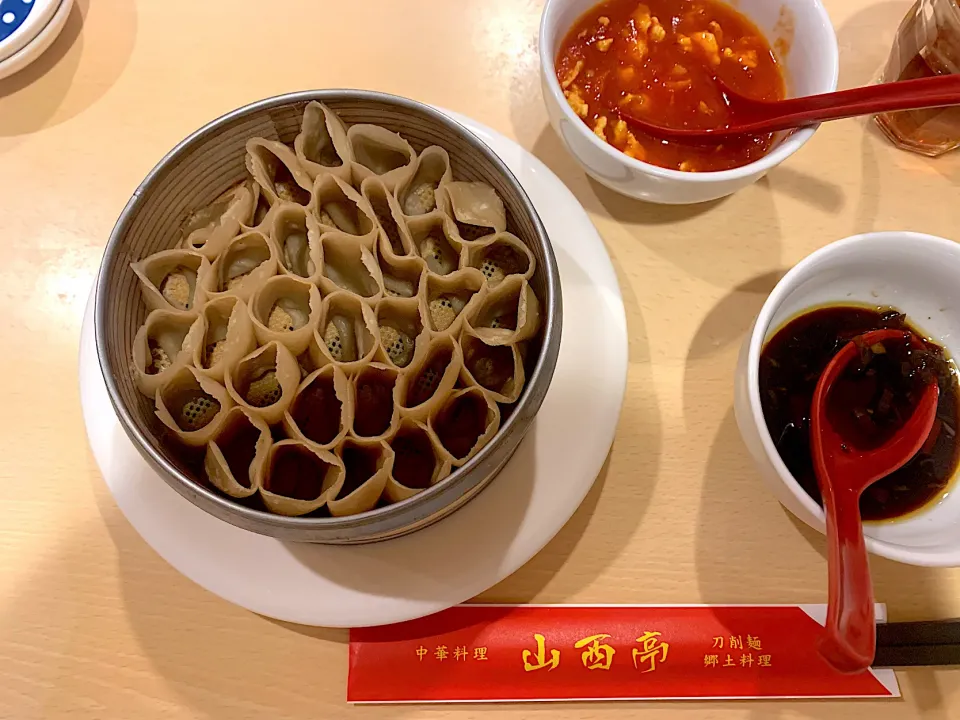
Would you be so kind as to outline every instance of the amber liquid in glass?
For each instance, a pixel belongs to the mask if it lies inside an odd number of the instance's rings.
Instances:
[[[881,80],[885,82],[914,79],[960,72],[960,11],[955,0],[918,0],[902,23]],[[876,117],[879,126],[892,142],[902,148],[932,157],[943,154],[960,146],[960,107],[946,107],[881,114]]]

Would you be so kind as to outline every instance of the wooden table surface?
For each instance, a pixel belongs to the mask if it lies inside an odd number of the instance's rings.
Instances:
[[[554,169],[588,210],[606,242],[620,279],[629,325],[630,376],[619,431],[605,471],[572,521],[527,566],[480,597],[485,601],[641,603],[824,602],[826,585],[823,538],[792,519],[764,489],[739,437],[732,412],[732,376],[740,340],[779,273],[827,242],[866,230],[909,229],[957,238],[960,155],[931,161],[896,151],[865,122],[847,121],[825,125],[805,148],[765,180],[725,201],[698,207],[652,207],[619,197],[584,177],[548,127],[539,89],[536,37],[541,4],[538,0],[357,0],[353,2],[198,0],[78,0],[62,37],[34,66],[0,83],[0,300],[0,350],[3,512],[0,516],[0,718],[136,719],[173,718],[383,718],[842,718],[861,712],[873,719],[960,717],[960,670],[900,672],[904,700],[858,704],[831,702],[350,708],[344,704],[348,634],[276,623],[227,604],[179,575],[143,542],[113,503],[88,449],[79,407],[76,358],[82,312],[111,227],[134,188],[160,157],[185,135],[224,112],[258,98],[306,88],[359,87],[388,91],[460,111],[516,139]],[[842,86],[868,82],[886,56],[894,30],[911,1],[825,0],[840,40]],[[895,620],[960,616],[960,570],[917,569],[874,558],[876,593]]]

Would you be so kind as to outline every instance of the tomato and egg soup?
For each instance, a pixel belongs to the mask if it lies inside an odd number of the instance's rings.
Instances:
[[[620,110],[663,126],[700,128],[723,127],[738,120],[714,79],[719,76],[731,89],[755,99],[776,100],[785,97],[784,81],[780,66],[766,39],[749,19],[719,0],[606,0],[581,17],[563,40],[556,62],[557,76],[571,109],[602,139],[634,159],[671,169],[687,171],[718,171],[746,165],[765,155],[772,145],[773,135],[753,136],[701,143],[668,141],[643,133],[621,117]]]

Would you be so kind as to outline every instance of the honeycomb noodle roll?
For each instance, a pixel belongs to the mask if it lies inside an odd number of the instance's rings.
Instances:
[[[230,188],[205,207],[192,214],[181,227],[181,233],[184,238],[182,248],[199,252],[212,261],[220,254],[228,242],[240,232],[242,224],[248,226],[252,223],[258,194],[254,190],[252,181],[244,181]]]
[[[371,442],[348,438],[338,448],[337,453],[345,469],[345,481],[336,498],[328,502],[328,509],[333,516],[347,516],[369,511],[375,507],[383,494],[387,480],[392,470],[394,455],[392,448],[386,443],[382,441]]]
[[[345,481],[345,471],[340,458],[331,452],[318,449],[300,441],[287,439],[276,443],[271,446],[261,467],[258,479],[259,492],[265,505],[272,513],[288,516],[302,516],[321,509],[340,493]]]
[[[275,341],[285,346],[295,357],[306,351],[319,324],[322,302],[319,290],[315,285],[298,277],[287,275],[279,275],[268,279],[253,295],[249,308],[257,340],[261,345]]]
[[[409,499],[444,480],[488,443],[500,426],[500,407],[516,403],[524,390],[527,347],[541,325],[539,302],[530,286],[537,269],[535,255],[523,240],[507,230],[506,206],[490,184],[457,179],[448,149],[427,143],[415,124],[409,127],[409,138],[373,124],[348,125],[324,103],[307,102],[292,147],[272,133],[245,141],[246,180],[212,187],[190,199],[171,248],[133,262],[147,313],[130,349],[132,379],[141,393],[152,399],[162,425],[185,446],[187,464],[203,471],[198,480],[247,505],[285,516],[348,516]]]
[[[416,256],[399,257],[384,253],[381,247],[378,257],[378,264],[381,274],[385,296],[400,298],[416,298],[419,290],[422,278],[426,270],[426,265],[422,259]]]
[[[304,207],[293,203],[279,203],[270,218],[269,239],[277,256],[279,273],[299,277],[314,283],[318,282],[322,267],[322,260],[320,240],[322,232],[318,222],[312,214]]]
[[[188,334],[197,317],[196,313],[177,312],[166,310],[154,310],[148,316],[134,338],[132,350],[132,365],[137,386],[141,393],[151,398],[155,397],[157,389],[172,377],[176,370],[190,363],[190,349],[188,341]]]
[[[498,406],[487,394],[477,387],[473,387],[455,391],[433,409],[429,417],[428,426],[431,436],[439,453],[454,466],[458,467],[464,464],[485,446],[496,433],[500,424],[500,414]]]
[[[242,359],[226,372],[226,386],[230,396],[236,404],[244,408],[251,414],[260,418],[269,425],[279,423],[292,402],[300,381],[300,367],[295,356],[282,344],[272,341]]]
[[[347,183],[352,182],[352,169],[353,155],[347,137],[347,132],[342,120],[329,108],[320,102],[312,101],[305,107],[300,132],[295,139],[294,146],[296,156],[306,173],[314,179],[324,174],[330,174]]]
[[[453,220],[457,235],[461,242],[473,242],[497,232],[506,231],[506,212],[502,200],[493,188],[483,182],[464,182],[454,181],[441,183],[436,194],[438,208]]]
[[[431,146],[424,149],[417,158],[414,172],[410,179],[397,187],[396,196],[403,213],[408,216],[422,215],[437,209],[436,192],[441,183],[453,181],[448,153],[442,147]]]
[[[331,175],[323,175],[317,178],[313,191],[313,197],[309,209],[319,223],[322,232],[335,231],[362,238],[364,246],[372,250],[376,242],[378,227],[373,209],[368,201],[353,188],[341,180]]]
[[[379,177],[372,176],[364,180],[361,186],[361,195],[366,200],[374,214],[379,236],[376,246],[379,253],[392,258],[412,256],[417,254],[398,201],[387,189]]]
[[[457,270],[460,265],[460,257],[463,246],[458,237],[452,221],[439,210],[428,214],[408,219],[407,223],[417,253],[424,261],[428,270],[437,275],[446,275]]]
[[[260,186],[256,181],[251,181],[252,188],[254,193],[255,201],[253,220],[249,226],[245,225],[241,226],[241,232],[253,229],[261,230],[265,234],[269,232],[270,219],[275,208],[276,208],[286,201],[280,200],[276,201],[272,207],[269,198],[265,195]]]
[[[355,403],[352,384],[340,367],[331,364],[313,372],[304,379],[296,391],[293,401],[283,417],[283,427],[288,436],[322,450],[332,450],[345,438],[353,423]]]
[[[511,276],[486,294],[484,298],[468,316],[466,322],[479,339],[489,345],[506,345],[519,343],[534,336],[538,330],[540,322],[539,303],[535,294],[527,281],[518,276]]]
[[[200,374],[193,367],[185,366],[179,368],[167,382],[157,390],[155,398],[156,414],[159,419],[184,444],[190,447],[203,447],[215,435],[227,412],[234,404],[226,389],[218,383]]]
[[[536,269],[536,260],[529,248],[516,236],[507,232],[501,232],[465,247],[464,252],[465,258],[463,265],[479,270],[486,279],[488,287],[494,288],[508,277],[516,275],[530,281]]]
[[[190,328],[188,339],[190,354],[190,361],[199,373],[223,384],[227,367],[233,366],[257,347],[252,322],[246,304],[239,298],[227,295],[206,302],[201,312]]]
[[[254,230],[240,235],[233,239],[212,265],[210,271],[202,275],[201,291],[204,301],[230,295],[247,302],[258,288],[268,279],[277,273],[278,263],[274,247],[261,232]]]
[[[393,367],[402,373],[411,365],[415,356],[424,350],[429,343],[429,334],[426,327],[418,298],[404,298],[386,297],[379,302],[375,311],[380,342],[380,351],[378,361]]]
[[[223,421],[207,444],[204,459],[204,471],[207,478],[213,485],[230,497],[239,498],[249,497],[259,490],[260,470],[273,443],[270,429],[263,420],[240,407],[234,406],[226,414]]]
[[[425,425],[407,418],[402,421],[393,437],[389,440],[389,444],[394,453],[394,462],[384,490],[384,497],[390,502],[395,503],[409,498],[438,483],[450,474],[452,466],[447,456],[438,451]]]
[[[199,253],[187,250],[174,249],[158,252],[130,265],[139,280],[141,293],[148,312],[160,309],[179,311],[195,311],[202,305],[203,297],[198,288],[210,274],[211,266],[207,258]]]
[[[405,372],[400,374],[397,384],[396,397],[401,417],[420,421],[424,421],[436,407],[442,404],[455,387],[463,365],[463,356],[458,342],[451,335],[440,335],[432,338],[426,349],[419,355]]]
[[[416,169],[416,155],[414,149],[402,136],[379,126],[366,124],[358,124],[350,127],[347,134],[354,160],[352,164],[353,183],[358,186],[369,177],[377,175],[391,193],[412,176]]]
[[[464,327],[460,337],[460,344],[463,354],[463,369],[461,373],[461,380],[464,385],[480,387],[494,402],[506,404],[515,403],[522,392],[525,381],[524,352],[520,344],[498,345],[487,345],[468,327]]]
[[[373,441],[388,438],[396,432],[400,419],[395,395],[399,373],[395,368],[379,363],[371,363],[360,370],[352,380],[355,405],[353,421],[350,432],[352,437],[362,441]]]
[[[448,334],[454,337],[458,337],[465,318],[469,316],[484,303],[487,293],[484,277],[479,271],[471,268],[464,269],[444,276],[427,273],[422,280],[419,298],[422,314],[431,333],[436,334]]]
[[[309,347],[310,358],[317,367],[333,364],[338,365],[347,375],[352,375],[373,360],[379,344],[379,340],[375,314],[371,307],[355,294],[340,290],[324,298],[319,326]]]
[[[313,182],[300,163],[293,150],[282,143],[261,138],[252,138],[246,144],[246,168],[260,188],[260,193],[271,207],[282,201],[292,202],[306,206],[311,202]]]
[[[344,290],[363,298],[369,303],[374,304],[382,295],[384,290],[382,273],[376,257],[359,238],[340,232],[326,232],[321,239],[321,249],[323,260],[323,267],[319,280],[320,288],[327,294]]]

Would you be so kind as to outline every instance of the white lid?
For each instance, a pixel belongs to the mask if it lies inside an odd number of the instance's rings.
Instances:
[[[0,0],[0,62],[4,61],[32,42],[49,23],[60,4],[60,0]]]
[[[65,25],[73,4],[73,0],[0,0],[0,25],[4,24],[8,13],[14,13],[14,20],[6,25],[18,24],[17,29],[0,42],[0,79],[6,78],[30,64],[46,51],[59,35]],[[9,47],[13,47],[12,43],[21,41],[25,36],[27,39],[23,46],[7,56],[6,52]],[[52,15],[45,24],[38,23],[38,19],[44,17],[52,8]],[[36,6],[26,15],[19,15],[23,10],[31,5]],[[29,33],[36,29],[36,33],[31,38]],[[12,6],[15,10],[7,10]],[[24,30],[28,25],[30,29]]]

